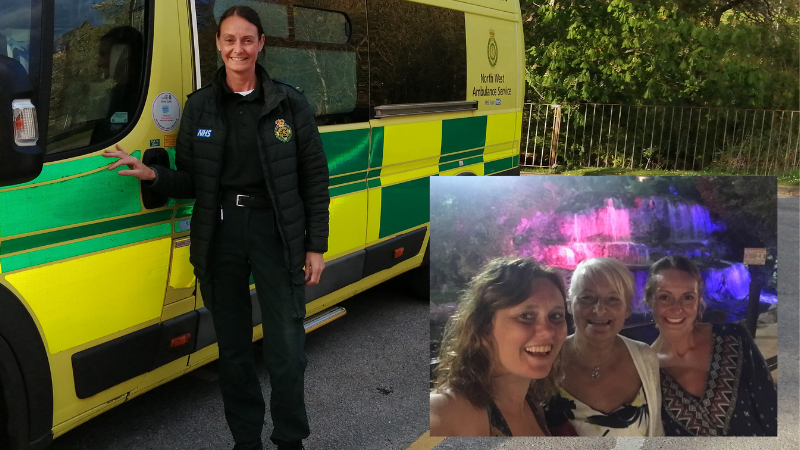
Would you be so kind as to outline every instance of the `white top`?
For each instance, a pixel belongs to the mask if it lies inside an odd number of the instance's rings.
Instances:
[[[648,406],[650,422],[648,428],[648,432],[647,436],[665,436],[661,416],[662,397],[661,395],[659,363],[657,353],[647,344],[620,336],[627,346],[636,368],[642,383],[642,388],[644,392]]]
[[[238,94],[245,96],[254,91],[254,89],[251,89],[251,90],[239,92],[235,92]]]
[[[656,352],[650,347],[644,343],[619,336],[625,344],[630,354],[642,383],[642,387],[631,406],[640,406],[646,404],[647,413],[646,424],[643,420],[645,434],[613,434],[610,430],[605,436],[665,436],[661,416],[661,407],[662,399],[661,394],[659,364]],[[583,422],[586,428],[576,421],[570,421],[578,435],[586,436],[603,436],[608,427],[604,427],[599,433],[597,426]],[[575,400],[573,396],[563,389],[560,389],[562,397]],[[591,410],[592,409],[578,400],[575,404],[579,409],[581,405]],[[639,426],[636,430],[632,433],[639,433]],[[596,411],[591,414],[604,414]],[[625,429],[616,431],[624,433]],[[622,408],[631,405],[623,405]]]
[[[648,415],[648,409],[643,388],[641,388],[633,401],[629,404],[622,405],[614,411],[608,414],[596,410],[571,395],[563,388],[559,391],[563,398],[570,400],[574,403],[575,407],[572,411],[575,419],[568,420],[579,436],[599,436],[608,437],[629,436],[642,437],[646,436],[651,419]]]

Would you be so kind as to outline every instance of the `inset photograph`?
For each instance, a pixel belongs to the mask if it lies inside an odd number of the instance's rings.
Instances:
[[[431,177],[431,290],[430,401],[431,436],[777,436],[777,190],[775,177],[592,177],[528,176],[524,177]]]

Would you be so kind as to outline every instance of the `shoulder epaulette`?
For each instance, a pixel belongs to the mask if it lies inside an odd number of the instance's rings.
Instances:
[[[187,99],[188,98],[197,93],[201,91],[211,87],[212,85],[213,84],[209,83],[204,86],[201,87],[195,91],[187,95]]]
[[[304,90],[300,88],[300,87],[281,79],[276,78],[272,78],[273,82],[279,83],[288,86],[302,94]]]

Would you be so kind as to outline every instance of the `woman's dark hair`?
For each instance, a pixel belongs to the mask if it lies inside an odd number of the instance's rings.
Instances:
[[[233,16],[239,16],[251,23],[257,28],[258,34],[257,39],[260,39],[262,35],[265,35],[260,18],[255,10],[247,6],[232,6],[225,11],[221,16],[218,23],[218,27],[215,35],[219,38],[221,25],[226,18]]]
[[[703,311],[706,309],[706,303],[703,297],[704,288],[704,284],[701,272],[691,260],[683,256],[667,256],[660,259],[650,267],[645,287],[645,304],[652,309],[655,302],[655,294],[658,288],[659,279],[655,276],[662,271],[671,269],[684,272],[691,276],[695,281],[699,298],[698,309],[698,315],[696,320],[701,320]]]
[[[493,371],[494,351],[490,338],[495,311],[520,304],[531,296],[535,279],[546,279],[555,285],[566,300],[566,292],[563,281],[559,275],[541,266],[532,258],[497,258],[488,263],[470,282],[460,301],[458,311],[449,320],[445,328],[440,351],[440,362],[436,372],[436,388],[446,385],[464,396],[477,407],[485,407],[493,397],[491,382]],[[544,402],[554,395],[562,378],[561,357],[558,354],[547,378],[532,381],[529,393],[536,402]]]

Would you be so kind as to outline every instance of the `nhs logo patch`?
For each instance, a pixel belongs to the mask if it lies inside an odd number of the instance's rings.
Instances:
[[[210,138],[212,130],[210,129],[198,129],[197,137],[203,137]]]

